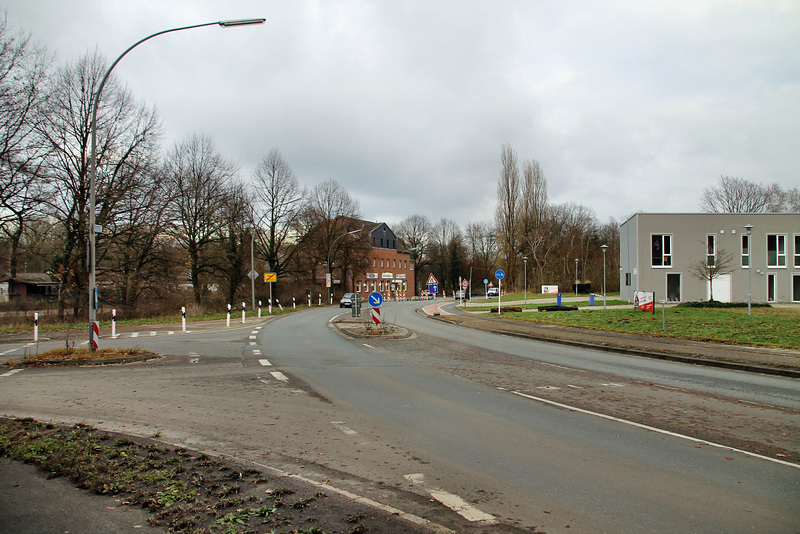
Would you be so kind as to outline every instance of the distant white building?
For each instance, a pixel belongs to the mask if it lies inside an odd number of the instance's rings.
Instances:
[[[713,300],[724,302],[746,302],[748,298],[748,277],[753,302],[800,302],[800,214],[777,213],[765,214],[659,214],[641,213],[633,216],[620,226],[620,278],[621,298],[632,303],[635,291],[651,291],[656,293],[656,300],[679,302],[708,300],[712,289],[708,281],[694,276],[690,270],[690,265],[702,259],[713,266],[723,250],[732,257],[730,272],[719,275],[713,282]],[[746,229],[747,224],[752,226],[749,235]]]

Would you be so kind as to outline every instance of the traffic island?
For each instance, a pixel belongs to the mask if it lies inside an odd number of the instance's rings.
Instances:
[[[517,312],[522,312],[522,308],[518,306],[506,306],[500,308],[500,312],[502,313]],[[490,309],[490,313],[498,313],[498,308],[494,308]]]
[[[116,349],[108,348],[91,351],[87,348],[69,349],[53,349],[39,354],[27,356],[21,360],[14,360],[7,362],[6,366],[13,368],[84,365],[103,365],[133,363],[158,358],[156,354],[148,351],[137,349]]]
[[[339,318],[331,323],[336,330],[345,336],[358,339],[403,339],[411,337],[412,333],[405,328],[384,322],[379,324],[375,324],[371,322],[367,322],[362,319],[343,319]]]

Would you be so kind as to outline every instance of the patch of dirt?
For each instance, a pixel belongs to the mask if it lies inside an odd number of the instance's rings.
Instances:
[[[57,365],[95,365],[128,363],[157,358],[155,354],[144,350],[136,349],[117,349],[107,348],[91,351],[87,348],[72,349],[67,348],[52,350],[38,354],[28,356],[21,360],[11,360],[5,364],[10,367],[41,367]]]
[[[122,505],[142,507],[150,511],[150,526],[180,533],[235,533],[280,532],[299,534],[319,534],[377,532],[392,534],[424,532],[399,518],[356,503],[337,494],[331,494],[287,476],[281,476],[160,442],[101,431],[83,424],[68,427],[41,422],[31,419],[0,419],[0,456],[36,465],[51,473],[53,477],[65,476],[81,488],[98,494],[123,496]]]

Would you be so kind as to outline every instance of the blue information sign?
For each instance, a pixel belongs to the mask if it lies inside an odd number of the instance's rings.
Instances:
[[[495,275],[498,280],[502,280],[505,276],[505,272],[501,269],[498,269],[495,274]]]
[[[428,286],[428,290],[429,292],[434,294],[438,294],[438,284],[429,284]]]
[[[374,308],[380,307],[383,302],[383,295],[378,292],[372,292],[368,297],[368,301],[370,305]]]

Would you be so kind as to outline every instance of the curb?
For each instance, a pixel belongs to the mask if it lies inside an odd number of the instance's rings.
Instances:
[[[504,331],[491,328],[487,329],[476,328],[469,325],[460,324],[456,326],[485,331],[501,335],[576,347],[654,359],[670,361],[749,372],[781,376],[791,378],[800,378],[800,370],[776,367],[772,367],[691,356],[673,353],[665,353],[608,345],[540,336],[532,334]],[[425,315],[429,318],[453,325],[455,323],[430,315]]]

